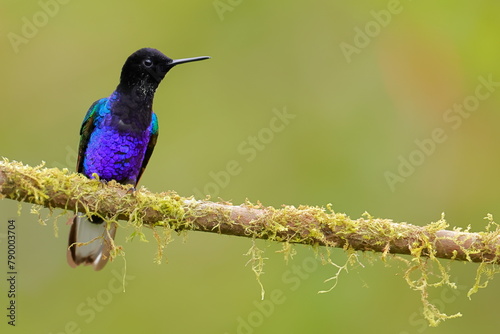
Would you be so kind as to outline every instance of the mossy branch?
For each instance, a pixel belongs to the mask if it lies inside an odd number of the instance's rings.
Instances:
[[[282,242],[345,248],[360,251],[372,251],[387,254],[401,254],[478,262],[499,263],[500,242],[498,230],[474,233],[458,229],[446,230],[448,225],[443,218],[424,226],[417,226],[405,223],[396,223],[389,219],[374,218],[367,214],[357,219],[352,219],[345,214],[334,212],[329,204],[326,208],[307,206],[284,206],[278,209],[248,202],[238,206],[227,203],[207,201],[181,197],[174,192],[154,193],[142,188],[134,192],[127,187],[111,182],[104,184],[96,180],[90,180],[81,175],[54,168],[32,167],[4,159],[0,164],[0,196],[14,200],[31,203],[46,207],[97,214],[108,220],[127,220],[136,225],[167,226],[178,231],[193,230]]]
[[[105,184],[96,180],[90,180],[82,175],[54,168],[32,167],[4,159],[0,164],[0,196],[22,202],[32,203],[51,210],[57,208],[100,216],[108,222],[125,220],[136,229],[132,235],[144,236],[141,230],[142,226],[164,227],[165,235],[163,243],[168,242],[171,231],[194,230],[281,242],[286,259],[294,253],[289,246],[293,243],[324,247],[327,257],[324,262],[334,265],[338,270],[337,274],[327,280],[336,282],[341,271],[347,270],[347,266],[358,263],[356,251],[379,252],[384,260],[388,254],[410,254],[410,260],[397,256],[407,267],[403,276],[411,288],[420,293],[423,306],[423,314],[431,326],[436,326],[443,320],[460,317],[460,313],[449,315],[444,313],[435,305],[429,302],[429,288],[444,286],[454,289],[458,286],[450,280],[449,267],[442,264],[439,258],[481,263],[476,269],[475,282],[467,294],[468,298],[480,289],[486,287],[495,274],[499,272],[500,254],[500,228],[488,213],[485,231],[475,233],[457,228],[449,230],[444,217],[425,226],[417,226],[405,223],[395,223],[389,219],[375,218],[366,213],[361,218],[352,219],[345,214],[334,212],[330,204],[324,207],[302,206],[284,206],[278,209],[248,202],[237,206],[227,203],[181,197],[174,192],[153,193],[144,188],[137,190],[112,182]],[[253,270],[264,294],[259,278],[262,273],[263,263],[262,251],[254,243],[248,253]],[[329,247],[342,248],[350,252],[347,263],[343,266],[336,265],[329,257]],[[153,229],[153,235],[159,241],[158,260],[162,258],[162,237]],[[122,248],[113,246],[112,258]]]

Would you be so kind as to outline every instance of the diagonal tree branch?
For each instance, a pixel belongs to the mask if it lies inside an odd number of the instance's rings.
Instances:
[[[193,230],[292,243],[348,248],[359,251],[369,251],[398,254],[406,254],[478,262],[499,263],[500,246],[499,231],[473,233],[459,230],[446,230],[448,224],[443,219],[425,226],[417,226],[405,223],[395,223],[389,219],[374,218],[366,214],[357,219],[352,219],[342,213],[336,213],[330,208],[303,206],[298,207],[284,206],[280,209],[247,203],[237,206],[228,203],[214,202],[181,197],[174,192],[152,193],[143,188],[136,191],[113,182],[104,184],[96,180],[89,180],[81,175],[54,168],[32,167],[4,159],[0,164],[0,196],[14,200],[37,204],[51,209],[56,208],[98,214],[109,220],[128,220],[136,225],[167,226],[176,230]]]

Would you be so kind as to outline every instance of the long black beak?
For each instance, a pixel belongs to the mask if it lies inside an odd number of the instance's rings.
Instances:
[[[207,56],[202,56],[200,57],[186,58],[173,60],[169,65],[171,67],[175,66],[175,65],[202,60],[209,59],[211,58]]]

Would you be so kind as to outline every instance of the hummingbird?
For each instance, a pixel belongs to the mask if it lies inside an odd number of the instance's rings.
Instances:
[[[157,141],[158,133],[158,119],[152,108],[155,91],[169,70],[176,65],[208,59],[206,56],[173,60],[154,48],[142,48],[128,57],[122,68],[119,84],[112,94],[93,103],[87,111],[80,129],[80,139],[76,171],[92,179],[97,175],[99,180],[106,182],[112,180],[125,185],[131,185],[135,188],[149,161]],[[102,218],[94,215],[89,218],[78,212],[74,218],[70,230],[67,255],[68,264],[73,268],[81,264],[92,265],[95,270],[103,269],[108,260],[112,242],[116,233],[116,224],[110,224],[109,229]]]

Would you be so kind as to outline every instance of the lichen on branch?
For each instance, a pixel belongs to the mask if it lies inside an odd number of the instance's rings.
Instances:
[[[280,208],[267,207],[247,201],[241,205],[182,197],[174,192],[152,193],[143,187],[135,191],[128,186],[124,186],[112,181],[105,184],[97,180],[90,180],[82,175],[70,172],[66,169],[46,168],[42,166],[32,167],[4,159],[0,164],[0,196],[21,202],[26,202],[52,209],[57,208],[100,216],[107,222],[126,221],[136,229],[132,234],[142,236],[142,226],[164,227],[169,231],[182,231],[193,230],[258,239],[264,239],[284,243],[284,249],[289,249],[289,244],[301,244],[331,248],[341,248],[350,251],[379,252],[384,260],[390,254],[410,255],[411,260],[405,260],[408,268],[405,277],[412,289],[420,291],[422,300],[426,301],[429,287],[444,285],[453,286],[446,269],[437,259],[457,260],[482,263],[477,269],[476,281],[469,293],[486,286],[486,282],[496,273],[500,257],[500,230],[489,214],[486,231],[475,233],[457,228],[450,229],[444,217],[423,227],[405,223],[396,223],[389,219],[375,218],[366,213],[361,218],[353,219],[343,213],[335,212],[330,204],[324,207],[302,205],[298,207],[284,205]],[[449,316],[440,312],[431,304],[424,302],[424,314],[431,325],[436,325],[441,321],[459,314]],[[437,283],[429,283],[429,261],[438,267]],[[262,263],[256,258],[252,258],[253,263],[259,264],[254,270],[259,278]],[[421,273],[418,278],[410,278],[410,274],[417,271]],[[155,231],[154,235],[157,240],[163,239]],[[164,239],[169,240],[168,232]],[[159,246],[160,254],[163,246]]]

